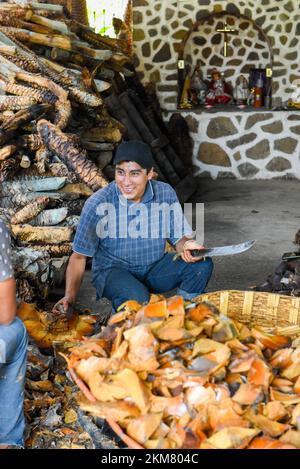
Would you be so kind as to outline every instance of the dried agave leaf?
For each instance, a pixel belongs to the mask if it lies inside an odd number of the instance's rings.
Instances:
[[[126,389],[120,385],[114,383],[113,379],[107,380],[105,381],[103,376],[98,373],[93,373],[90,377],[88,383],[90,389],[93,395],[97,400],[101,400],[103,402],[111,402],[115,400],[122,400],[129,397],[128,393]]]
[[[181,417],[187,413],[187,407],[183,400],[183,396],[167,397],[152,395],[151,398],[151,406],[150,411],[154,413],[158,413],[163,412],[164,417],[172,416]]]
[[[223,347],[223,345],[216,341],[210,339],[202,338],[195,342],[193,349],[192,358],[200,354],[204,354],[212,352],[217,350]]]
[[[222,320],[214,327],[212,337],[213,339],[221,342],[225,342],[233,339],[239,335],[235,324],[235,322],[226,317],[222,316]]]
[[[159,346],[157,341],[154,336],[151,332],[149,327],[145,325],[140,325],[124,332],[124,338],[129,342],[129,346],[128,359],[130,364],[135,371],[151,371],[159,367],[159,364],[156,359],[156,354],[158,351]]]
[[[294,380],[292,379],[297,378],[300,376],[300,363],[293,363],[282,371],[281,376],[290,380]]]
[[[39,174],[44,175],[46,172],[47,168],[49,165],[50,157],[50,153],[46,148],[45,146],[41,144],[41,145],[37,150],[35,154],[35,165]]]
[[[266,404],[263,409],[263,415],[267,417],[269,419],[275,421],[282,420],[287,415],[287,411],[283,405],[280,402],[276,401],[271,401]]]
[[[114,383],[123,387],[131,398],[135,404],[141,411],[141,413],[145,414],[150,406],[150,398],[151,394],[147,387],[146,387],[144,383],[134,371],[128,368],[125,368],[113,377]]]
[[[207,409],[208,413],[208,418],[210,427],[212,428],[213,432],[219,431],[225,428],[234,426],[239,427],[249,427],[250,423],[237,413],[233,407],[231,399],[226,399],[222,401],[215,404],[210,404]]]
[[[212,305],[211,305],[206,302],[200,302],[195,308],[189,309],[188,309],[186,317],[190,320],[195,322],[199,322],[203,320],[205,318],[214,315],[216,311],[216,308]]]
[[[15,212],[14,211],[14,210],[7,208],[0,207],[0,219],[1,219],[6,223],[4,224],[9,224],[11,219]],[[1,203],[1,198],[0,201]]]
[[[80,213],[82,209],[84,204],[84,200],[80,200],[76,194],[63,193],[53,192],[34,192],[30,193],[28,192],[24,194],[16,192],[8,192],[5,196],[1,196],[1,206],[4,208],[20,208],[33,201],[37,198],[43,195],[48,197],[50,201],[49,205],[53,203],[54,204],[62,202],[68,207],[70,213],[75,212]]]
[[[36,245],[34,244],[30,246],[32,250],[37,251],[45,252],[47,253],[52,257],[57,258],[71,255],[72,251],[72,243],[70,243],[64,242],[63,244],[51,245],[44,244],[40,245]]]
[[[9,157],[11,156],[17,151],[18,147],[17,145],[6,145],[0,149],[0,161],[4,161],[5,160]]]
[[[240,354],[234,359],[232,361],[229,366],[230,371],[233,373],[239,373],[246,372],[250,370],[253,362],[257,357],[256,353],[253,351],[247,351],[247,352]]]
[[[89,383],[91,378],[92,378],[93,374],[100,372],[106,372],[109,368],[111,361],[109,358],[93,356],[91,356],[85,359],[81,359],[79,363],[75,367],[76,372],[81,379],[86,383]]]
[[[93,192],[86,184],[82,183],[69,183],[64,186],[64,187],[60,189],[60,192],[66,192],[75,193],[81,196],[89,197],[90,196],[94,193]]]
[[[30,224],[33,226],[50,226],[57,225],[66,219],[68,212],[68,208],[66,207],[62,207],[57,209],[44,210],[39,213],[35,218],[31,220]]]
[[[4,161],[0,163],[0,182],[2,183],[12,178],[16,173],[18,171],[21,160],[21,156],[18,154],[14,156],[9,158],[8,158]]]
[[[80,216],[78,215],[69,215],[60,225],[60,226],[64,226],[72,228],[74,230],[76,230],[78,226],[80,220]]]
[[[258,414],[256,415],[251,409],[244,414],[244,418],[248,420],[257,428],[261,429],[264,433],[273,437],[277,437],[289,429],[289,425],[288,425],[273,421],[262,415]]]
[[[44,103],[55,104],[57,98],[54,94],[47,90],[43,89],[38,89],[14,83],[6,82],[3,86],[4,90],[9,94],[18,95],[18,97],[12,96],[9,98],[14,98],[16,103],[19,101],[20,103],[28,101],[27,106],[31,105],[37,102],[40,103]],[[11,110],[18,109],[13,107],[8,107],[8,109],[13,109]]]
[[[269,449],[267,450],[276,449],[296,449],[295,447],[291,445],[286,443],[286,444],[277,440],[269,438],[270,437],[256,437],[251,443],[248,448],[249,449]]]
[[[162,417],[162,413],[149,413],[130,421],[126,428],[128,435],[132,437],[135,440],[142,444],[146,442],[156,430],[160,424]]]
[[[18,141],[22,147],[26,148],[32,151],[35,151],[39,149],[42,145],[42,141],[40,137],[36,134],[32,134],[28,135],[23,135],[20,137],[19,137]]]
[[[298,394],[300,393],[300,375],[299,375],[294,385],[294,392]]]
[[[131,417],[137,417],[140,415],[140,411],[138,407],[132,402],[121,400],[118,401],[105,403],[105,404],[98,401],[93,403],[87,400],[86,398],[80,397],[79,400],[80,407],[85,411],[90,412],[94,415],[103,418],[110,418],[118,422],[122,422]]]
[[[70,87],[69,89],[70,97],[72,98],[79,103],[82,104],[92,107],[98,107],[103,105],[103,102],[101,98],[96,96],[96,95],[89,93],[83,90],[78,89],[74,87]]]
[[[69,171],[66,165],[60,162],[58,163],[52,163],[48,165],[50,171],[54,176],[61,177],[66,177],[68,183],[77,183],[78,179],[75,173]]]
[[[252,405],[254,404],[262,401],[264,396],[263,395],[262,388],[258,386],[255,386],[251,384],[241,384],[241,385],[238,390],[234,395],[232,398],[233,401],[238,403],[242,405]]]
[[[298,431],[299,430],[300,422],[300,403],[297,403],[297,404],[292,411],[292,413],[291,424],[297,427]]]
[[[95,166],[95,164],[88,160],[86,152],[77,148],[69,137],[62,133],[59,128],[45,120],[41,119],[37,125],[38,131],[46,146],[56,154],[57,154],[60,159],[67,164],[68,168],[72,171],[74,171],[83,182],[94,191],[107,185],[107,181],[102,175],[101,171]]]
[[[29,243],[37,243],[56,244],[67,241],[67,242],[71,240],[72,236],[72,230],[67,227],[36,227],[29,225],[12,225],[12,233],[19,241]]]
[[[18,298],[25,302],[29,303],[33,302],[36,295],[35,291],[29,283],[27,279],[23,278],[17,278],[16,281],[16,286],[17,294]]]
[[[185,399],[187,404],[190,409],[197,409],[203,405],[203,404],[214,403],[216,400],[216,395],[214,391],[211,387],[207,387],[199,385],[197,386],[192,386],[187,389],[186,393],[186,397]]]
[[[56,114],[54,122],[58,128],[59,129],[64,129],[68,124],[71,118],[72,110],[71,104],[69,100],[64,100],[58,99],[60,100],[56,101],[55,106]]]
[[[263,344],[264,347],[269,348],[272,350],[275,350],[290,346],[291,340],[289,337],[270,335],[258,330],[259,329],[255,328],[252,331],[252,335]]]
[[[183,326],[184,318],[179,316],[173,316],[164,321],[160,327],[153,330],[155,336],[161,340],[173,342],[183,339],[190,339],[191,335]]]
[[[51,314],[44,311],[39,311],[34,304],[21,303],[18,309],[18,315],[23,322],[29,334],[33,339],[39,348],[48,348],[52,347],[54,341],[68,341],[72,339],[78,339],[93,332],[93,324],[91,324],[91,317],[85,316],[80,316],[76,313],[69,319],[66,320],[59,317],[56,317]]]
[[[251,429],[232,426],[233,427],[226,428],[216,433],[205,441],[201,446],[201,449],[206,447],[205,446],[207,442],[212,448],[219,449],[240,449],[246,447],[249,442],[261,431],[257,429]]]
[[[252,363],[248,375],[248,381],[249,383],[257,386],[261,386],[266,390],[267,390],[272,378],[272,374],[269,368],[265,362],[261,359],[260,358],[256,358]],[[299,371],[300,373],[300,368]]]
[[[33,105],[37,102],[33,97],[21,96],[0,96],[0,111],[9,110],[13,111],[17,111],[25,109]]]
[[[35,104],[28,107],[17,112],[12,118],[8,119],[1,125],[1,129],[5,131],[10,131],[15,130],[27,123],[38,119],[50,110],[51,106],[48,104]]]
[[[34,192],[54,191],[60,189],[65,185],[66,181],[66,177],[56,177],[52,178],[46,177],[43,178],[39,177],[24,179],[19,180],[17,179],[11,182],[6,182],[2,184],[1,191],[1,195],[6,195],[10,193],[14,193],[18,192],[25,193],[29,191]],[[31,197],[27,193],[26,196]]]
[[[288,405],[296,404],[300,403],[300,396],[297,394],[287,394],[283,392],[278,391],[272,387],[270,387],[270,396],[272,400],[278,401]]]

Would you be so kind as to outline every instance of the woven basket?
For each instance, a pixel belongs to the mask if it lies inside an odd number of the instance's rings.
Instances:
[[[222,314],[226,315],[250,326],[258,326],[270,332],[283,335],[295,335],[300,334],[300,297],[292,297],[270,293],[251,291],[243,291],[229,290],[227,291],[220,291],[203,294],[193,299],[194,302],[206,301],[212,304],[218,308]]]

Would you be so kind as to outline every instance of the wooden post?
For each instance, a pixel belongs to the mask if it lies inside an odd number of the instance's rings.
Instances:
[[[115,118],[124,124],[126,128],[125,138],[129,140],[129,139],[142,140],[142,138],[140,134],[136,128],[125,110],[120,103],[119,99],[116,95],[112,94],[105,99],[105,102],[108,108],[109,113]]]
[[[178,174],[182,177],[186,175],[187,171],[184,165],[177,154],[171,146],[169,141],[155,121],[154,114],[150,107],[147,109],[137,94],[132,90],[128,90],[129,95],[135,106],[139,111],[143,117],[146,124],[155,137],[160,141],[163,146],[163,150],[171,163],[173,164],[174,168]]]

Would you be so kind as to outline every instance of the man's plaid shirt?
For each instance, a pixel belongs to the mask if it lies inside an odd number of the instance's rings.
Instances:
[[[139,204],[129,201],[122,196],[114,180],[106,187],[93,194],[85,203],[73,243],[73,251],[92,258],[93,283],[97,291],[97,298],[102,297],[106,276],[112,267],[124,268],[132,273],[144,274],[159,260],[163,257],[167,238],[173,245],[185,235],[192,235],[192,230],[185,218],[174,189],[168,184],[158,181],[149,181],[142,200]],[[163,204],[158,216],[148,216],[157,204]],[[112,236],[103,236],[109,224]],[[106,210],[109,206],[113,208],[108,216]],[[172,204],[176,204],[176,211],[170,210]],[[111,213],[115,213],[115,223],[111,217]],[[165,224],[169,213],[170,223]],[[137,231],[140,235],[136,236]]]

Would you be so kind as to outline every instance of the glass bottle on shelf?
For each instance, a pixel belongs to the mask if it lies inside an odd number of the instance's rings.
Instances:
[[[253,102],[254,107],[258,108],[263,106],[263,81],[261,77],[262,76],[260,76],[257,81],[256,84],[254,91],[254,104]]]

